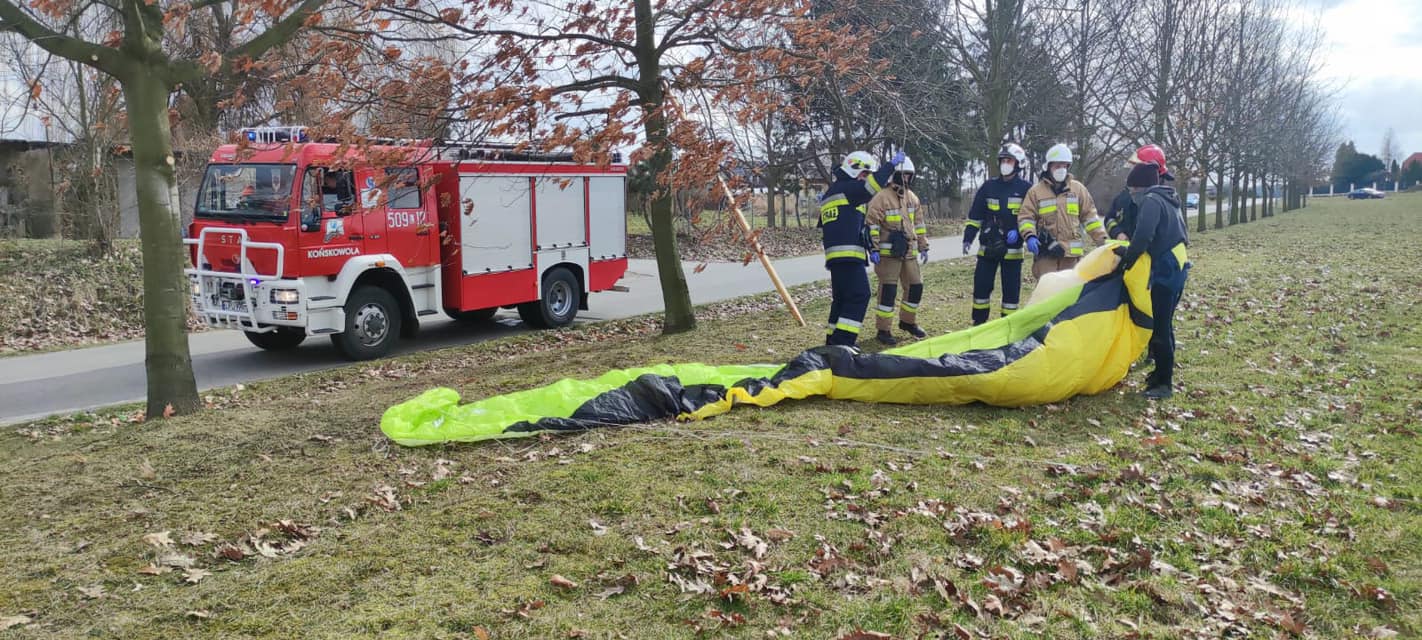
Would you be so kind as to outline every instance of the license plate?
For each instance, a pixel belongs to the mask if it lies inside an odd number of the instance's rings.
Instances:
[[[229,311],[246,312],[246,305],[245,301],[227,300],[221,300],[220,303],[221,309],[225,311]]]

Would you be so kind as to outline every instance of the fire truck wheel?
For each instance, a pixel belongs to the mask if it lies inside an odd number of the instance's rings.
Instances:
[[[572,322],[580,305],[581,290],[577,280],[566,268],[555,268],[547,273],[543,282],[541,300],[518,305],[518,312],[526,324],[537,328],[553,328],[563,326]]]
[[[388,291],[376,286],[363,286],[352,292],[345,305],[346,322],[344,331],[332,336],[332,343],[342,355],[351,360],[367,360],[380,357],[389,352],[400,334],[401,311],[398,303]]]
[[[244,332],[247,339],[254,345],[264,350],[277,351],[294,349],[302,343],[306,337],[305,330],[283,327],[267,333]]]
[[[454,320],[465,323],[478,323],[485,322],[493,318],[499,309],[496,307],[492,308],[462,311],[451,309],[445,309],[446,314],[450,316]]]

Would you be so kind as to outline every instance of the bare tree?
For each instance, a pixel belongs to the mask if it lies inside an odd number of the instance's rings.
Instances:
[[[169,409],[185,413],[200,408],[186,337],[186,302],[188,289],[181,273],[187,257],[180,239],[173,152],[169,110],[174,89],[186,82],[196,82],[206,73],[257,60],[273,48],[291,39],[316,13],[327,0],[304,0],[299,4],[280,2],[245,11],[249,25],[260,15],[271,22],[265,29],[253,30],[245,42],[224,53],[208,52],[201,57],[177,56],[165,47],[165,36],[195,10],[211,4],[211,0],[161,4],[139,0],[117,0],[113,2],[45,2],[26,9],[9,0],[0,0],[0,29],[14,31],[53,55],[86,65],[116,80],[123,94],[127,126],[131,137],[144,263],[144,303],[148,416],[163,416]],[[120,26],[102,39],[88,39],[63,32],[65,25],[95,14]]]

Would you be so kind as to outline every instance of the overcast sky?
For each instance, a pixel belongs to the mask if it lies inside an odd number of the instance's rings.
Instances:
[[[1389,126],[1395,130],[1397,147],[1403,158],[1414,152],[1422,152],[1422,0],[1316,0],[1327,42],[1324,73],[1327,79],[1340,83],[1339,108],[1343,137],[1354,141],[1359,151],[1376,155],[1380,153],[1384,133]]]

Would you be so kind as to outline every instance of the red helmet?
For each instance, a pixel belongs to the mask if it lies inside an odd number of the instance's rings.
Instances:
[[[1166,161],[1164,152],[1158,145],[1152,144],[1147,144],[1139,148],[1133,153],[1128,162],[1128,166],[1137,164],[1148,163],[1153,163],[1157,165],[1160,176],[1165,179],[1173,179],[1166,166]]]

